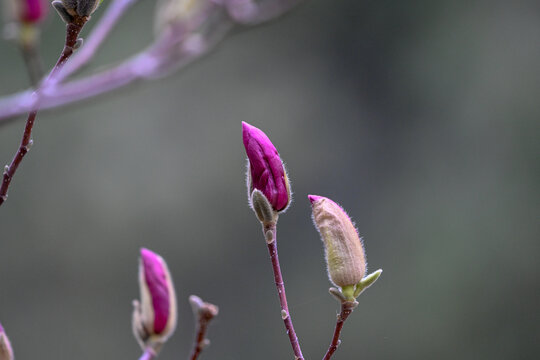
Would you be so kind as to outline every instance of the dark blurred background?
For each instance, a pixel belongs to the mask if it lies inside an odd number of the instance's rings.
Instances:
[[[279,221],[278,242],[292,316],[307,359],[322,358],[332,335],[338,304],[329,294],[321,243],[310,219],[309,193],[327,196],[342,204],[354,219],[365,242],[370,270],[385,269],[381,279],[359,298],[360,305],[346,324],[336,359],[536,359],[540,357],[539,217],[540,213],[540,3],[536,1],[349,1],[310,0],[278,21],[230,36],[211,55],[167,79],[142,84],[95,100],[39,116],[34,135],[35,145],[14,179],[8,202],[0,209],[0,318],[12,340],[18,359],[136,359],[141,353],[131,333],[131,300],[137,297],[137,250],[143,245],[163,255],[169,264],[179,297],[179,325],[159,359],[186,359],[192,340],[193,321],[187,298],[192,293],[219,305],[221,312],[208,333],[213,344],[203,353],[202,359],[293,359],[281,319],[267,252],[257,220],[247,206],[244,177],[245,155],[241,138],[241,120],[262,128],[276,145],[288,167],[296,199]],[[143,1],[128,14],[86,72],[117,62],[151,43],[154,1]],[[0,43],[0,95],[27,88],[28,80],[18,50],[8,42]],[[64,25],[51,13],[43,34],[43,57],[50,67],[62,47]],[[0,128],[0,161],[7,164],[17,147],[24,123],[21,119]]]

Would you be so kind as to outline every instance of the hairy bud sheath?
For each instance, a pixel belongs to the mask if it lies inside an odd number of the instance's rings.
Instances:
[[[0,325],[0,360],[13,360],[14,358],[13,352],[10,341],[9,340],[1,324]]]
[[[139,267],[139,282],[141,298],[140,302],[134,301],[133,326],[135,336],[143,349],[151,345],[159,345],[164,343],[167,339],[175,330],[177,317],[176,308],[176,297],[171,277],[166,264],[162,257],[151,251],[143,248],[141,251],[141,257]]]
[[[309,195],[308,197],[312,205],[313,217],[314,223],[320,234],[325,247],[325,252],[329,276],[330,279],[335,285],[340,287],[353,286],[361,282],[366,272],[366,263],[365,254],[361,240],[351,220],[344,210],[332,200],[321,196]]]
[[[266,198],[272,207],[274,211],[278,212],[286,209],[290,202],[291,196],[289,183],[283,163],[275,147],[264,132],[259,129],[242,121],[243,135],[243,141],[248,159],[248,193],[250,200],[250,205],[252,205],[252,194],[254,190],[259,190]]]
[[[57,0],[52,2],[52,5],[57,12],[64,21],[69,24],[69,23],[73,22],[76,17],[89,17],[97,8],[100,3],[100,0]]]

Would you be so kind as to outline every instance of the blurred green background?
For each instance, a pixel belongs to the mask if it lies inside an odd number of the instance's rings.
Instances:
[[[278,242],[292,316],[307,359],[322,358],[332,335],[338,304],[327,292],[329,285],[324,267],[322,246],[310,218],[309,193],[327,196],[342,204],[354,219],[365,242],[370,270],[385,269],[381,279],[359,299],[360,305],[346,324],[336,359],[536,359],[540,357],[540,221],[540,3],[536,1],[349,1],[310,0],[280,20],[229,37],[208,57],[172,76],[39,116],[34,135],[35,144],[16,176],[7,202],[0,210],[0,320],[10,335],[18,359],[136,359],[141,353],[131,333],[131,300],[137,297],[137,250],[143,245],[163,255],[169,263],[179,297],[179,325],[159,358],[165,360],[187,358],[192,340],[193,321],[187,298],[192,293],[219,305],[221,312],[208,333],[212,344],[202,355],[202,359],[293,359],[281,319],[267,252],[258,223],[247,206],[244,177],[245,155],[241,138],[241,120],[262,128],[276,145],[288,167],[296,199],[279,221]],[[117,62],[145,47],[152,39],[153,1],[142,1],[125,18],[86,72]],[[8,42],[0,42],[0,96],[27,88],[28,80],[17,49]],[[63,24],[51,13],[43,31],[43,56],[49,67],[55,60],[63,42]],[[7,164],[18,145],[24,122],[20,119],[0,128],[0,161]]]

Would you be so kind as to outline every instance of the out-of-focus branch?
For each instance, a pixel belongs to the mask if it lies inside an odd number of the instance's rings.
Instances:
[[[208,326],[213,318],[218,315],[219,310],[217,306],[203,301],[202,299],[195,295],[191,295],[189,298],[197,324],[196,327],[196,334],[194,340],[192,351],[189,358],[191,360],[196,360],[206,345],[207,347],[210,341],[205,338]]]
[[[257,5],[251,0],[211,0],[199,15],[161,34],[149,48],[114,67],[78,80],[62,83],[69,75],[76,72],[89,61],[112,27],[126,9],[137,0],[116,0],[102,20],[108,27],[103,31],[97,26],[98,35],[92,34],[80,51],[55,78],[55,86],[46,85],[39,97],[39,106],[41,110],[56,108],[94,97],[126,86],[138,80],[145,80],[163,76],[180,69],[191,62],[203,56],[225,37],[235,23],[254,25],[271,19],[282,14],[297,4],[301,0],[265,0]],[[8,96],[0,99],[0,126],[7,123],[10,119],[28,112],[36,107],[38,100],[31,89],[23,92]],[[204,27],[204,31],[197,31]]]

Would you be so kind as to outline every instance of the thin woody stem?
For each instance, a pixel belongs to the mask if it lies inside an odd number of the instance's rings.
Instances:
[[[341,305],[341,313],[337,317],[336,325],[331,343],[323,359],[324,360],[330,360],[332,356],[337,349],[341,342],[339,338],[344,324],[349,316],[353,311],[357,304],[353,302],[348,301],[344,301]]]
[[[147,347],[139,359],[140,360],[152,360],[156,358],[156,353],[153,348],[149,346],[150,347]]]
[[[290,315],[286,296],[284,283],[280,267],[277,247],[276,226],[275,224],[272,224],[264,226],[264,232],[271,261],[273,270],[275,283],[278,293],[281,309],[281,314],[295,357],[297,360],[304,359],[299,342],[298,338],[294,329],[293,323]]]
[[[11,162],[11,163],[4,168],[2,183],[0,187],[0,207],[7,199],[7,193],[11,182],[20,164],[32,145],[32,131],[36,118],[39,105],[36,105],[29,114],[26,123],[20,145]],[[86,17],[76,17],[72,23],[66,25],[66,38],[63,50],[57,62],[49,74],[49,78],[53,76],[58,72],[73,53],[75,44],[82,29],[88,18]],[[39,99],[39,88],[35,94]],[[48,82],[46,78],[45,83]]]
[[[206,332],[211,321],[218,313],[218,307],[212,304],[204,302],[197,296],[193,295],[189,297],[197,323],[196,328],[196,332],[191,353],[189,357],[190,360],[196,360],[199,356],[204,348],[209,342],[206,338]]]

